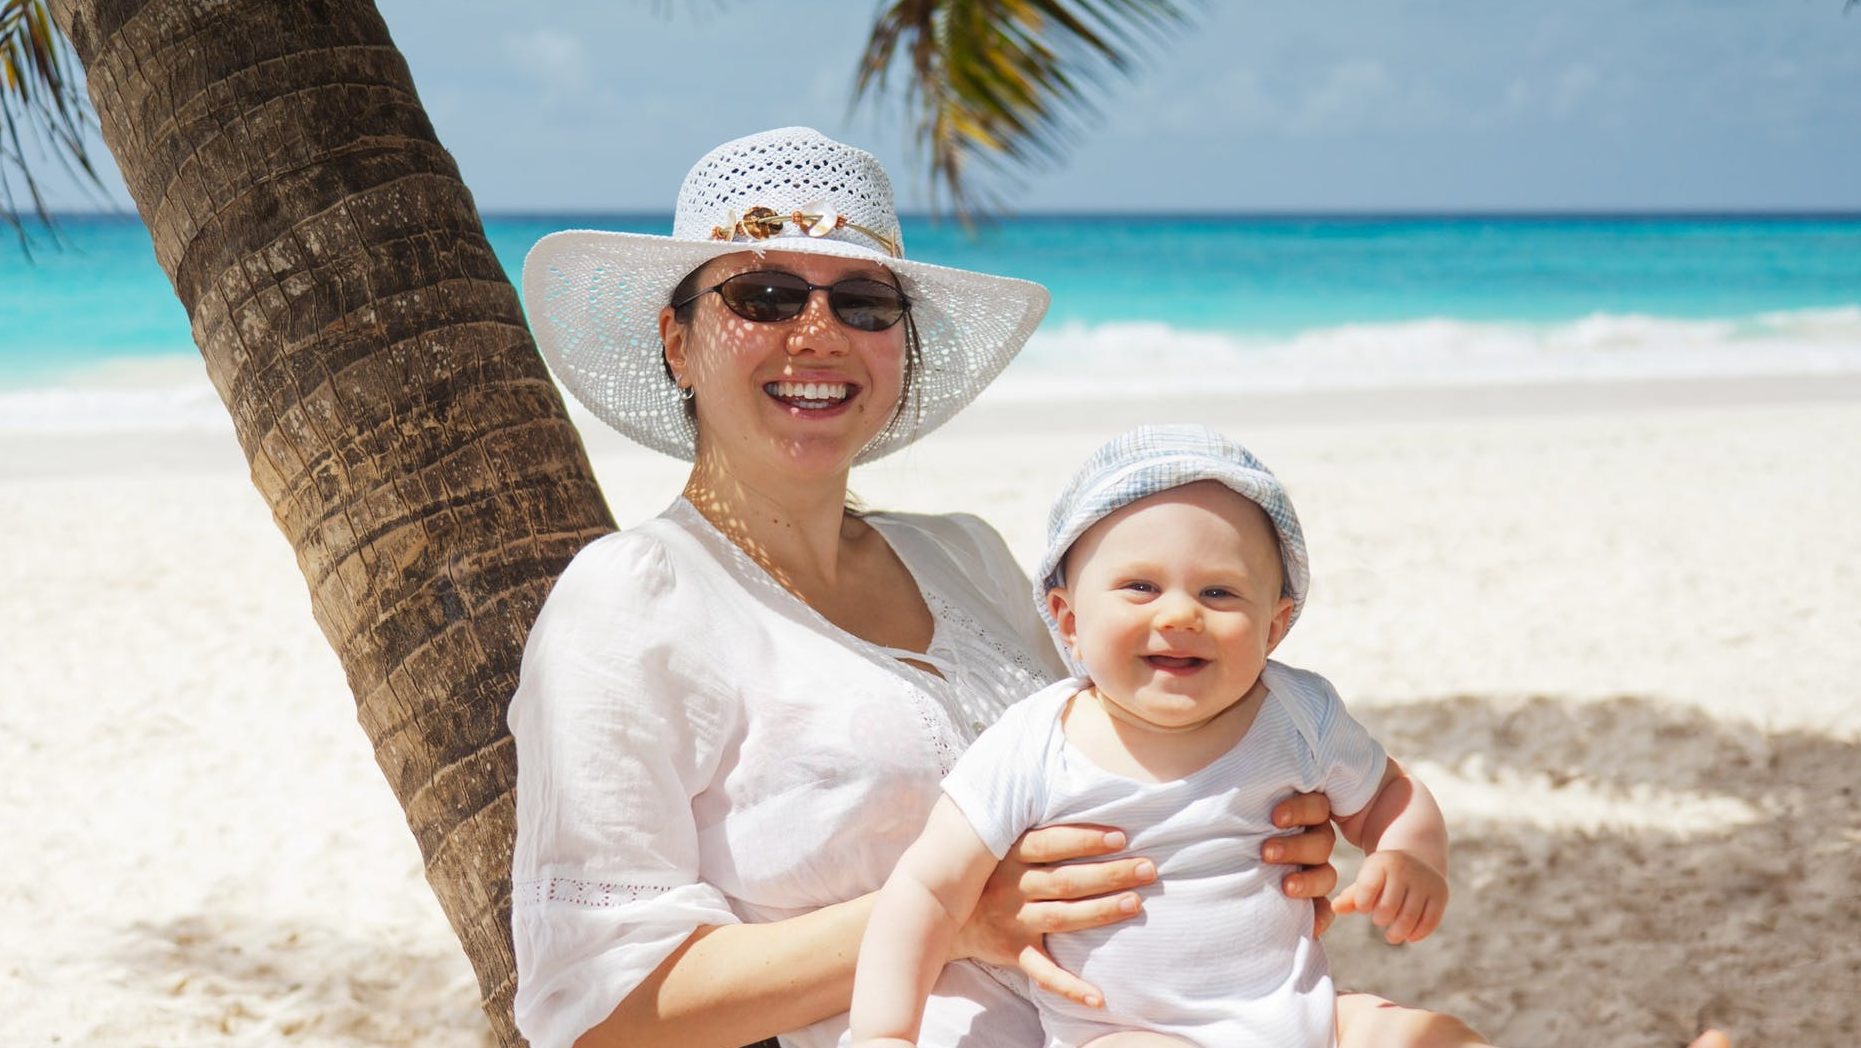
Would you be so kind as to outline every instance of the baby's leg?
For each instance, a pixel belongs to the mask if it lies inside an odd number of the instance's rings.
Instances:
[[[1400,1006],[1369,993],[1339,993],[1336,1005],[1339,1048],[1485,1048],[1491,1048],[1486,1040],[1460,1020],[1448,1015]]]
[[[1172,1036],[1146,1031],[1123,1031],[1092,1039],[1080,1048],[1198,1048],[1193,1043]]]

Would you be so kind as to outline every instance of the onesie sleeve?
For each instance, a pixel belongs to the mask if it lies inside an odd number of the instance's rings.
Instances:
[[[1316,674],[1308,674],[1317,708],[1317,739],[1315,753],[1323,779],[1322,792],[1326,794],[1335,815],[1348,816],[1363,810],[1375,797],[1387,764],[1387,757],[1381,745],[1350,715],[1332,684]]]
[[[699,879],[698,832],[690,801],[711,784],[741,712],[704,677],[701,623],[688,622],[692,601],[679,599],[679,580],[665,546],[650,536],[630,531],[597,539],[576,556],[552,590],[528,639],[508,717],[517,754],[516,835],[512,867],[512,929],[518,978],[514,1006],[517,1024],[535,1048],[563,1047],[601,1020],[699,926],[737,923],[721,891]]]
[[[942,788],[995,857],[999,860],[1022,834],[1041,823],[1047,803],[1045,750],[1052,731],[1042,731],[1040,711],[1051,704],[1040,701],[1055,689],[1049,688],[1012,706],[969,746],[943,781]]]
[[[1041,659],[1049,680],[1058,680],[1068,676],[1069,670],[1033,599],[1033,584],[999,533],[983,520],[971,514],[953,514],[949,518],[958,525],[975,550],[974,575],[982,592],[989,595],[1027,648]]]

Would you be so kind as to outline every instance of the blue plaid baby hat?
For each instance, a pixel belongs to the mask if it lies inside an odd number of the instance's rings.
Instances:
[[[1057,642],[1058,626],[1047,607],[1046,591],[1061,585],[1061,563],[1067,551],[1090,526],[1118,509],[1143,498],[1196,481],[1216,480],[1261,507],[1276,528],[1283,567],[1283,593],[1293,601],[1289,622],[1298,620],[1309,586],[1309,564],[1301,527],[1289,496],[1268,467],[1242,445],[1205,426],[1180,424],[1141,426],[1107,442],[1089,457],[1056,501],[1049,514],[1047,547],[1035,575],[1035,602]]]

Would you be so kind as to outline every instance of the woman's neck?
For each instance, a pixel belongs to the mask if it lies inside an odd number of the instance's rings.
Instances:
[[[805,600],[808,593],[832,590],[837,580],[845,521],[846,473],[820,478],[799,478],[791,476],[746,476],[744,471],[732,470],[701,450],[682,494],[704,517],[781,584]]]

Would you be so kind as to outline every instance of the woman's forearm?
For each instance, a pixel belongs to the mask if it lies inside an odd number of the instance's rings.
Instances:
[[[845,1012],[850,1004],[857,951],[876,896],[871,894],[782,921],[700,928],[600,1023],[577,1040],[577,1048],[735,1048]]]

